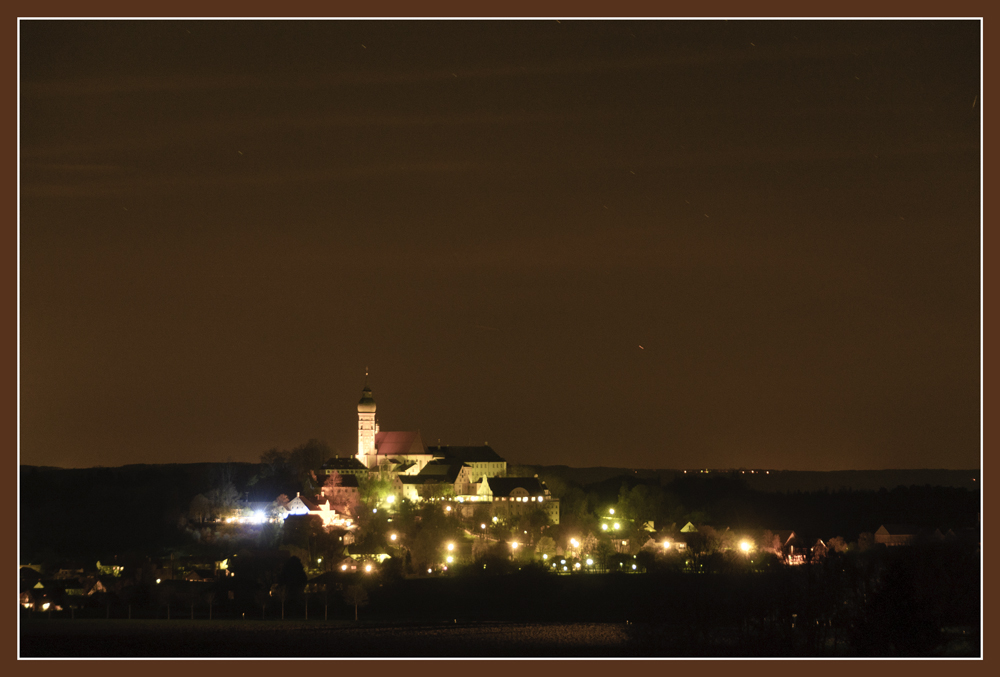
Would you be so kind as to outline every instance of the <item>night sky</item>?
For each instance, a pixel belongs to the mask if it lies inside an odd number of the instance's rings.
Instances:
[[[968,21],[563,21],[21,21],[20,34],[20,463],[69,467],[200,461],[256,461],[262,452],[322,438],[341,454],[356,454],[356,407],[368,368],[382,430],[420,430],[427,444],[489,444],[511,462],[584,466],[833,469],[979,468],[980,242],[980,23]]]

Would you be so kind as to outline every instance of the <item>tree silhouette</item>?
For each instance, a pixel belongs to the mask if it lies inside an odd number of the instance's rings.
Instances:
[[[368,605],[368,596],[366,591],[362,585],[351,585],[346,588],[344,592],[344,599],[346,604],[355,606],[355,621],[358,621],[358,607]]]

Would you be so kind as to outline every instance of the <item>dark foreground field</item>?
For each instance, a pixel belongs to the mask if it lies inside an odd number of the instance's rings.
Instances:
[[[344,622],[101,620],[22,621],[20,645],[22,657],[462,657],[632,656],[630,637],[623,623],[487,623],[415,626],[358,625]]]
[[[774,655],[735,627],[693,637],[681,627],[635,623],[461,623],[426,625],[390,625],[350,622],[157,620],[33,620],[21,622],[20,655],[29,658],[72,657],[235,657],[385,658],[398,657],[444,658],[567,657],[751,657]],[[978,643],[969,628],[951,628],[940,656],[978,656]],[[824,653],[829,656],[853,655],[847,647],[833,644]],[[784,648],[788,655],[804,655],[794,639]]]

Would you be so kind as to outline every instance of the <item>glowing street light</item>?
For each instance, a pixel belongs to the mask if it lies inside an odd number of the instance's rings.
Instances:
[[[395,495],[391,495],[386,498],[386,503],[391,504],[395,502]]]
[[[452,564],[454,560],[453,556],[449,555],[446,559],[446,562],[450,564],[451,562]]]
[[[578,548],[580,544],[579,543],[576,538],[572,538],[571,537],[570,542],[574,548]]]
[[[589,558],[586,561],[587,566],[592,566],[593,564],[593,559]]]
[[[615,513],[615,512],[614,508],[609,509],[609,515],[614,515]]]
[[[397,534],[394,533],[390,535],[390,540],[392,541],[396,541],[397,539]]]
[[[751,550],[752,544],[747,540],[742,540],[739,545],[740,549],[745,553],[747,553]]]
[[[601,529],[604,531],[606,531],[608,529],[608,525],[606,523],[602,523],[601,525]]]
[[[666,541],[664,541],[662,545],[665,550],[670,548],[670,541],[668,540]]]
[[[344,563],[341,567],[342,571],[346,571],[347,569],[347,565],[345,564]]]
[[[486,529],[486,525],[487,524],[483,523],[480,525],[482,530],[484,530]]]
[[[517,541],[511,543],[511,545],[512,549],[516,550],[518,548],[519,544]]]
[[[367,572],[371,572],[372,568],[372,566],[371,564],[367,564],[365,567],[365,571]]]
[[[619,530],[620,528],[620,524],[617,522],[615,522],[613,526],[613,527],[615,530]]]
[[[447,546],[447,550],[450,552],[454,550],[454,544],[452,543],[448,543]]]

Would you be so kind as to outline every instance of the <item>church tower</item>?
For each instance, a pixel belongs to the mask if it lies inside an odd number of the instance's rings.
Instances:
[[[375,418],[376,406],[371,389],[367,386],[367,377],[358,406],[358,460],[367,467],[371,468],[377,465],[375,453],[375,436],[377,432]]]

